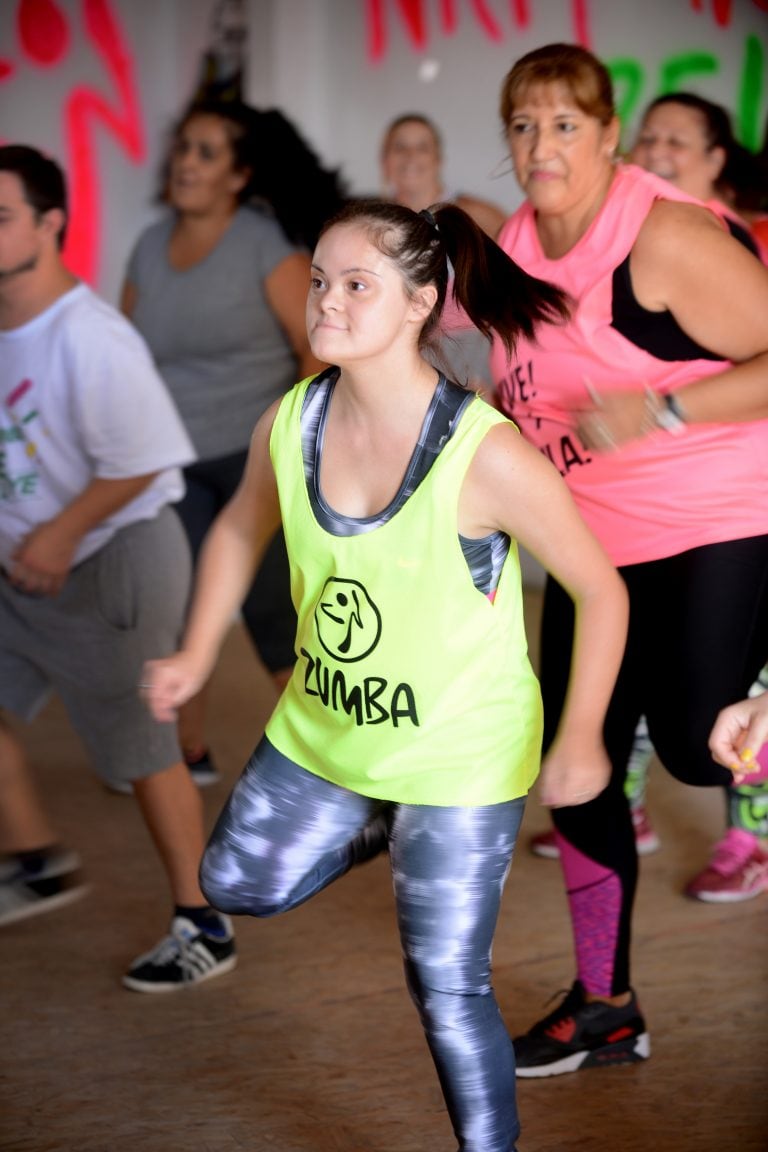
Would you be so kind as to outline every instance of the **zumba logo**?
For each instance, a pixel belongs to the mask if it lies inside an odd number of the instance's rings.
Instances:
[[[377,646],[381,633],[381,615],[363,586],[357,581],[331,577],[327,580],[315,611],[315,622],[320,643],[327,653],[342,662],[353,662],[363,659]]]

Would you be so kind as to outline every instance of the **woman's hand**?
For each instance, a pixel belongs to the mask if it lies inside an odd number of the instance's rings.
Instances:
[[[592,405],[576,412],[578,434],[583,444],[592,452],[604,453],[613,451],[629,441],[645,436],[654,428],[649,420],[647,395],[645,391],[598,392],[588,381],[586,385]]]
[[[715,760],[733,772],[735,782],[740,783],[751,774],[761,769],[756,759],[761,748],[768,740],[768,691],[759,696],[745,699],[725,708],[719,713],[709,739],[709,748]]]
[[[203,668],[184,650],[168,658],[148,662],[144,665],[139,690],[154,718],[160,722],[174,722],[177,718],[178,708],[197,693],[201,689],[207,678],[208,670]]]
[[[602,742],[590,743],[556,740],[543,761],[538,786],[541,803],[548,807],[574,806],[594,800],[607,786],[611,773],[611,765]]]
[[[61,590],[68,576],[78,542],[76,538],[70,538],[60,525],[59,519],[55,518],[38,525],[29,532],[15,549],[8,567],[8,580],[18,589],[30,595],[54,597]]]

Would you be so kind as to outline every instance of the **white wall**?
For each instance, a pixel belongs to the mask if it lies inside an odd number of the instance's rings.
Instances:
[[[213,0],[101,0],[105,14],[115,23],[117,41],[125,56],[117,62],[126,90],[121,90],[97,29],[88,20],[89,5],[83,0],[59,0],[55,6],[38,6],[38,23],[31,28],[20,23],[22,0],[0,0],[0,140],[30,144],[51,154],[65,167],[72,188],[74,172],[81,167],[75,154],[76,146],[67,126],[76,106],[89,108],[76,118],[82,130],[79,147],[86,150],[96,178],[96,197],[90,221],[99,255],[91,280],[112,303],[117,300],[125,262],[136,235],[156,212],[153,202],[156,174],[167,131],[195,84],[201,47],[205,42]],[[131,110],[125,91],[136,101],[139,133],[144,146],[140,157],[132,157],[110,117],[126,123]],[[51,11],[59,13],[56,25],[48,22]]]

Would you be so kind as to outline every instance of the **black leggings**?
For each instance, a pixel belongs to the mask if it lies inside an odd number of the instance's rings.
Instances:
[[[297,621],[291,598],[289,565],[283,533],[280,529],[268,549],[253,583],[242,605],[243,620],[260,657],[270,672],[276,672],[292,666],[295,661],[294,645]],[[198,462],[184,469],[186,493],[175,507],[186,531],[194,559],[196,564],[203,541],[215,518],[234,493],[242,477],[248,453],[244,450],[225,457]]]
[[[561,855],[573,920],[579,975],[589,992],[599,995],[619,994],[629,987],[630,919],[637,879],[637,860],[632,825],[624,789],[627,762],[639,717],[646,715],[651,740],[662,763],[678,780],[692,785],[723,786],[733,781],[730,772],[713,762],[707,741],[714,720],[721,707],[746,696],[768,656],[768,537],[755,537],[696,548],[675,556],[619,569],[629,591],[630,619],[627,646],[606,719],[603,738],[614,770],[608,788],[590,804],[553,810],[554,825],[563,839]],[[550,579],[546,586],[541,635],[541,682],[544,707],[544,748],[552,742],[558,723],[568,681],[573,631],[573,603],[563,589]]]

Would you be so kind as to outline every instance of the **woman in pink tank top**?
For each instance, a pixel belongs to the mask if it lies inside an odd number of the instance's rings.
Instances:
[[[649,1056],[649,1036],[630,979],[630,928],[638,859],[623,780],[637,722],[645,714],[651,739],[664,766],[684,783],[720,787],[733,783],[732,773],[713,761],[707,740],[719,709],[745,696],[768,655],[768,464],[768,272],[703,204],[656,176],[615,160],[619,134],[609,73],[591,53],[572,45],[552,44],[529,53],[515,64],[503,82],[500,108],[516,178],[528,199],[502,228],[498,242],[527,272],[565,288],[573,302],[570,320],[541,333],[538,341],[519,340],[512,358],[496,342],[491,359],[499,405],[564,476],[581,511],[617,566],[629,590],[631,610],[627,648],[604,729],[614,776],[602,795],[586,804],[552,810],[576,943],[577,980],[560,1006],[515,1042],[518,1076],[547,1076],[594,1065],[635,1061]],[[567,662],[575,615],[566,589],[547,583],[542,625],[541,676],[549,757],[558,757],[555,727],[569,688]],[[768,890],[768,855],[759,838],[768,833],[765,769],[759,767],[733,789],[750,827],[733,845],[732,871],[744,879],[740,898]]]
[[[757,193],[760,181],[757,159],[735,140],[728,110],[693,92],[680,91],[659,96],[646,107],[629,157],[632,162],[666,180],[680,190],[700,200],[721,217],[733,236],[768,264],[768,248],[761,244],[750,223],[734,210],[738,189],[745,183]],[[725,786],[727,831],[714,847],[709,864],[684,887],[687,896],[707,902],[729,902],[755,897],[765,890],[762,873],[753,869],[755,850],[759,845],[752,817],[752,796],[745,804],[739,787]],[[625,786],[630,804],[639,854],[659,848],[645,805],[648,772],[654,753],[643,718],[633,745]],[[532,849],[539,854],[557,855],[554,833],[544,833],[531,842]],[[759,679],[768,683],[768,665]],[[752,690],[759,691],[762,683],[756,682]]]

